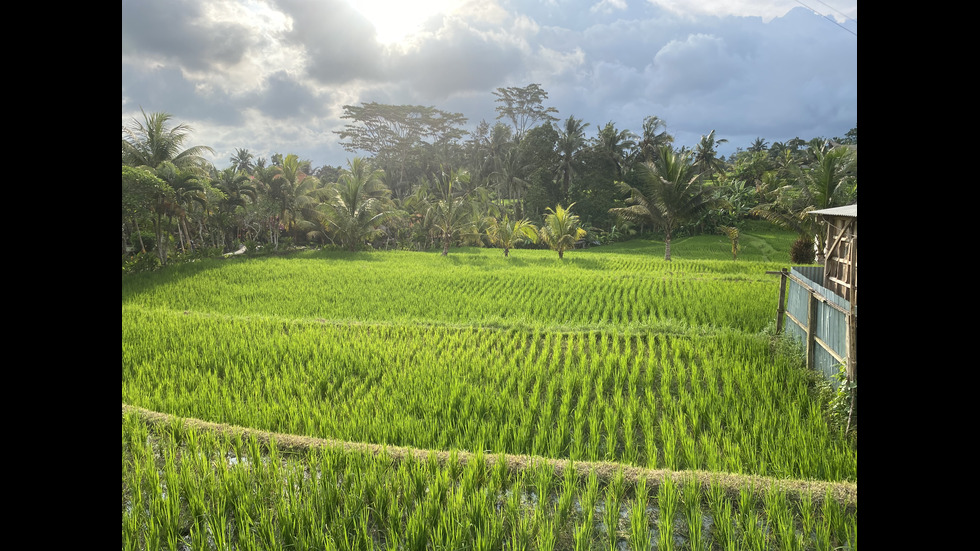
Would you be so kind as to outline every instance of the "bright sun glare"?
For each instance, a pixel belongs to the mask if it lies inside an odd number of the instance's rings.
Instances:
[[[439,13],[446,13],[459,4],[459,0],[348,0],[352,7],[363,15],[375,26],[378,41],[387,45],[400,43],[413,33],[417,32],[423,22],[430,17]]]

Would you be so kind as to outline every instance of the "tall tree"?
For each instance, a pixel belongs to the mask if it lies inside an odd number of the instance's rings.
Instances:
[[[857,158],[852,146],[842,145],[828,149],[818,148],[813,152],[814,160],[807,165],[793,165],[787,177],[780,177],[775,173],[767,174],[759,190],[765,199],[753,209],[752,213],[799,233],[802,242],[817,243],[817,263],[823,263],[826,245],[824,233],[820,230],[818,222],[810,215],[809,211],[850,204],[857,200]]]
[[[625,220],[652,223],[665,232],[665,261],[671,261],[671,240],[673,232],[684,223],[694,218],[715,203],[710,191],[700,185],[699,176],[691,162],[689,155],[683,152],[677,154],[669,146],[661,148],[657,162],[637,165],[638,176],[640,180],[638,187],[621,184],[622,191],[630,195],[627,207],[614,208],[609,211],[622,216]]]
[[[580,226],[579,217],[571,213],[574,203],[565,208],[558,204],[554,209],[549,208],[545,221],[539,231],[540,239],[558,254],[559,259],[563,259],[563,255],[566,250],[573,248],[575,243],[586,236],[586,231]]]
[[[630,167],[637,146],[636,135],[628,130],[616,130],[614,123],[610,121],[599,132],[596,138],[595,146],[599,154],[610,161],[615,170],[615,179],[621,179],[625,170]]]
[[[232,168],[236,171],[247,174],[251,174],[255,166],[254,160],[254,156],[246,149],[237,148],[235,154],[231,156],[229,160],[232,164]]]
[[[724,171],[725,165],[724,161],[719,158],[717,152],[717,145],[727,143],[727,139],[715,139],[715,130],[712,130],[708,135],[702,136],[695,149],[694,158],[694,164],[697,174],[705,180],[713,178],[714,174]]]
[[[430,204],[426,212],[425,225],[433,230],[442,244],[442,256],[446,256],[453,241],[459,234],[467,228],[470,220],[471,209],[465,195],[457,196],[454,192],[454,188],[460,188],[461,179],[468,177],[456,170],[439,173],[437,183],[437,193],[440,198]]]
[[[183,147],[192,129],[187,124],[170,125],[172,117],[169,113],[160,112],[148,114],[141,109],[144,119],[143,123],[133,118],[131,125],[122,128],[122,163],[131,166],[144,166],[155,170],[162,162],[169,162],[182,169],[200,171],[207,169],[210,164],[202,155],[215,152],[209,146],[199,146]]]
[[[213,183],[225,196],[218,202],[218,218],[224,238],[224,246],[226,251],[230,251],[241,231],[242,221],[236,214],[238,210],[246,208],[250,201],[254,203],[258,198],[258,193],[255,185],[250,177],[233,166],[221,171]]]
[[[274,174],[271,180],[269,195],[278,205],[277,219],[272,224],[272,239],[274,247],[278,250],[280,231],[284,229],[287,233],[291,231],[296,220],[296,215],[300,208],[301,198],[316,187],[318,183],[315,178],[303,172],[300,159],[294,154],[288,154],[282,161],[282,165],[273,167]]]
[[[331,232],[336,235],[342,246],[352,251],[359,249],[369,240],[379,233],[379,226],[390,211],[384,201],[389,192],[382,180],[383,171],[373,168],[368,160],[357,157],[349,161],[337,182],[324,189],[328,198],[323,211]]]
[[[666,130],[666,124],[663,120],[656,116],[649,116],[644,119],[643,123],[642,136],[638,145],[638,160],[641,162],[654,162],[659,154],[660,149],[665,146],[672,144],[674,139]]]
[[[558,174],[561,185],[561,199],[566,200],[569,196],[569,191],[573,175],[579,171],[578,154],[585,145],[586,141],[584,132],[589,123],[583,123],[581,119],[577,119],[573,116],[569,116],[564,122],[559,131],[557,146],[559,158],[558,168]]]
[[[156,211],[156,206],[159,202],[164,201],[173,196],[173,189],[150,169],[133,167],[122,165],[122,253],[126,255],[129,242],[126,229],[127,223],[132,226],[131,230],[137,234],[142,251],[147,250],[140,234],[140,218]]]
[[[507,87],[497,88],[492,94],[497,97],[494,101],[500,104],[495,108],[498,113],[497,119],[507,119],[511,121],[514,127],[516,141],[520,142],[529,130],[538,124],[544,122],[550,123],[559,120],[552,114],[559,112],[553,107],[544,107],[543,103],[548,97],[547,92],[542,89],[539,84],[530,84],[524,87]]]
[[[388,183],[396,197],[405,197],[410,191],[410,185],[422,172],[421,161],[425,156],[422,152],[428,147],[444,149],[455,143],[467,133],[461,127],[468,121],[462,114],[442,111],[434,108],[417,105],[389,105],[372,102],[357,106],[345,105],[343,118],[352,121],[339,131],[335,131],[341,138],[341,145],[350,153],[367,152],[374,156],[376,164],[388,174]]]

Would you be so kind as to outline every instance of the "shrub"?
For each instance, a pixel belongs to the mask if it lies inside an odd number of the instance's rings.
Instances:
[[[157,255],[152,252],[140,252],[134,255],[124,255],[122,259],[122,270],[123,274],[132,273],[136,273],[155,270],[160,266],[160,261]]]
[[[792,243],[790,254],[792,263],[797,264],[810,264],[814,263],[815,257],[814,244],[812,239],[801,236]]]

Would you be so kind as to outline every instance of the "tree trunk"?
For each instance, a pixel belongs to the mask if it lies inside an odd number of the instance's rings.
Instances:
[[[509,249],[508,247],[504,247],[504,256],[507,257],[509,256]]]
[[[563,259],[563,251],[564,250],[560,249],[558,251],[558,256],[560,260]]]
[[[145,247],[145,243],[143,242],[141,232],[140,232],[137,220],[134,217],[133,220],[134,227],[138,236],[141,249],[141,252],[145,253],[146,252]]]
[[[665,261],[671,261],[671,238],[669,232],[665,235]]]

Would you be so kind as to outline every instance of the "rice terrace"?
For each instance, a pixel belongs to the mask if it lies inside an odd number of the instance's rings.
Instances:
[[[453,247],[446,256],[439,251],[303,249],[275,254],[245,254],[180,263],[122,276],[122,549],[650,550],[824,550],[857,548],[857,443],[828,412],[835,392],[804,366],[798,349],[773,334],[780,278],[765,273],[788,267],[795,233],[756,220],[741,230],[741,251],[734,261],[728,237],[716,234],[673,238],[671,261],[664,261],[664,241],[644,238],[564,251],[530,248]]]

